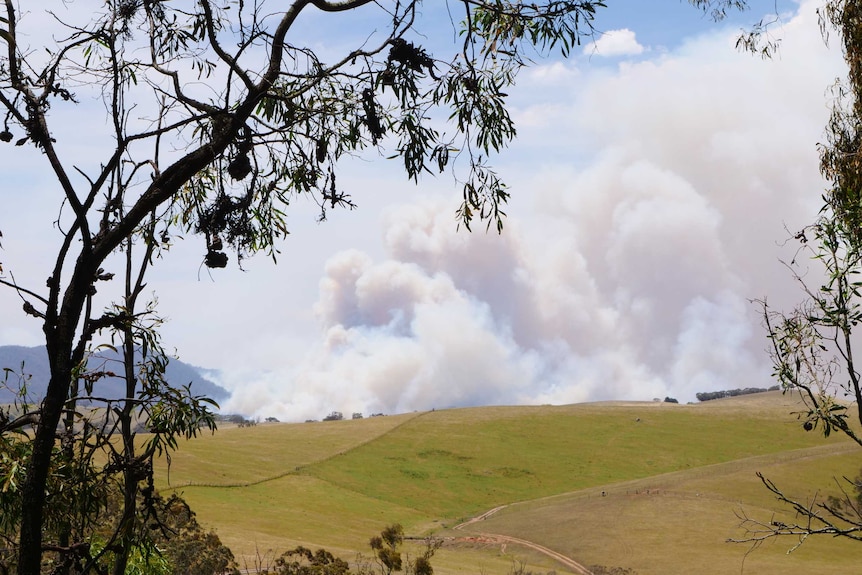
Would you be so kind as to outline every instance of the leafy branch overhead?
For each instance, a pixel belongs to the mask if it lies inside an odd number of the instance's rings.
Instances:
[[[859,231],[862,220],[862,164],[859,159],[862,110],[862,25],[862,1],[829,0],[818,10],[822,34],[837,33],[842,42],[849,75],[834,86],[835,99],[826,132],[828,140],[820,148],[821,172],[830,185],[823,195],[823,205],[815,222],[794,235],[798,247],[794,259],[787,265],[803,296],[803,301],[794,309],[784,312],[771,307],[765,299],[759,302],[770,345],[773,373],[785,392],[797,394],[803,406],[797,415],[805,431],[819,430],[827,437],[836,431],[862,447],[862,379],[857,362],[858,334],[854,334],[862,320],[862,238]],[[793,521],[764,521],[742,514],[746,536],[740,540],[757,545],[770,537],[791,535],[802,542],[810,535],[826,534],[862,541],[862,514],[859,479],[839,481],[840,497],[802,502],[787,494],[769,479],[761,475],[762,484],[783,504],[794,511]],[[855,495],[848,495],[845,483],[850,485]]]
[[[2,101],[7,110],[4,138],[45,148],[82,231],[96,254],[110,251],[154,209],[164,210],[173,221],[204,235],[210,252],[219,252],[217,238],[227,242],[241,256],[261,250],[272,252],[274,240],[288,231],[283,210],[297,194],[311,194],[321,206],[321,218],[334,206],[351,206],[350,195],[338,187],[335,176],[339,158],[375,146],[393,150],[412,180],[424,172],[440,172],[462,160],[456,174],[465,190],[459,217],[467,227],[477,217],[501,227],[507,190],[487,163],[487,154],[500,150],[516,133],[505,106],[506,90],[525,61],[525,46],[546,50],[559,45],[564,52],[593,30],[593,15],[602,2],[553,1],[540,5],[463,1],[460,51],[448,59],[436,58],[407,38],[416,24],[418,2],[395,3],[388,11],[375,6],[387,20],[384,29],[357,48],[326,61],[317,52],[291,42],[289,33],[303,11],[343,12],[373,4],[365,0],[345,2],[295,1],[283,12],[268,12],[239,3],[199,2],[189,11],[167,3],[126,0],[107,3],[102,13],[91,22],[67,22],[73,34],[67,43],[44,46],[50,56],[41,68],[21,65],[29,47],[11,41],[19,22],[11,2],[7,2],[7,53]],[[79,91],[103,94],[108,118],[114,125],[111,160],[79,186],[56,154],[63,143],[54,142],[47,127],[47,111],[59,101],[74,102]],[[141,166],[122,186],[115,186],[109,176],[120,161]],[[157,173],[137,159],[145,148],[169,166]],[[104,201],[102,221],[93,222],[92,206]],[[124,103],[133,101],[140,120],[124,114]],[[224,257],[209,255],[207,263],[224,262]]]

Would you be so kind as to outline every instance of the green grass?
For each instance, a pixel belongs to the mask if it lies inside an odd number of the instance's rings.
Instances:
[[[266,424],[250,427],[225,426],[213,434],[204,434],[193,440],[183,443],[181,449],[172,455],[170,467],[162,460],[157,475],[158,488],[180,487],[193,483],[198,484],[232,486],[257,482],[295,472],[300,468],[335,456],[389,432],[413,418],[415,414],[335,422],[317,422],[293,425],[277,424]]]
[[[601,405],[525,408],[487,408],[431,412],[410,421],[394,433],[303,471],[328,482],[383,500],[402,503],[429,515],[453,521],[502,504],[605,484],[822,443],[822,438],[796,431],[789,419],[667,405],[658,407],[646,406]]]
[[[350,559],[359,550],[364,550],[371,535],[387,524],[397,522],[407,525],[421,523],[425,518],[413,510],[380,501],[324,483],[311,477],[290,475],[272,481],[243,488],[230,488],[187,487],[180,490],[205,524],[215,526],[222,540],[237,553],[249,556],[253,551],[271,550],[283,551],[298,545],[323,546]]]
[[[453,535],[449,528],[459,521],[500,505],[522,502],[469,529],[510,534],[560,551],[583,563],[636,568],[638,574],[738,572],[747,547],[723,543],[740,523],[733,513],[741,508],[757,513],[780,511],[753,474],[760,468],[803,496],[816,490],[833,490],[832,475],[855,475],[862,461],[848,441],[804,432],[791,412],[799,408],[786,397],[771,393],[691,406],[647,403],[609,403],[551,407],[496,407],[439,411],[351,421],[231,428],[188,442],[173,456],[170,483],[184,493],[203,524],[212,526],[237,554],[246,558],[270,549],[283,550],[295,545],[324,546],[348,558],[365,549],[369,537],[388,523],[401,522],[411,535]],[[439,572],[506,573],[513,557],[526,558],[534,570],[565,572],[548,559],[518,548],[463,543],[445,547],[435,563]],[[786,561],[783,541],[748,554],[746,573],[845,573],[856,546],[827,541],[833,571],[810,569],[826,553],[809,541]],[[167,489],[166,469],[160,468],[158,486]],[[651,488],[651,496],[634,492]]]

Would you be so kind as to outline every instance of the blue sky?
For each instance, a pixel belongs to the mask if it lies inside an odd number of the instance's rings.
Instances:
[[[603,31],[627,28],[635,31],[640,42],[650,46],[662,46],[669,49],[673,49],[686,39],[699,34],[714,32],[717,25],[710,13],[689,7],[688,3],[682,0],[608,0],[606,8],[597,20],[598,27]],[[794,10],[799,3],[786,0],[756,0],[748,2],[749,7],[746,11],[728,10],[725,19],[718,25],[737,29],[748,28],[765,16],[769,21],[776,15],[785,15]]]
[[[281,245],[278,267],[262,256],[211,274],[201,269],[202,243],[192,238],[179,243],[153,270],[148,286],[168,321],[162,333],[184,361],[216,370],[212,376],[235,393],[226,410],[293,420],[321,417],[330,411],[391,412],[485,404],[562,403],[609,399],[648,400],[669,395],[689,402],[697,391],[771,385],[764,338],[751,298],[768,297],[778,305],[792,305],[798,297],[779,259],[788,257],[787,234],[814,219],[823,185],[818,173],[816,148],[828,114],[827,88],[843,69],[839,52],[824,47],[813,11],[820,2],[752,2],[751,10],[719,24],[678,0],[614,0],[596,23],[607,35],[564,60],[554,56],[523,72],[510,98],[520,137],[494,161],[513,193],[504,235],[457,231],[458,190],[449,177],[423,178],[418,185],[406,182],[395,163],[373,154],[345,165],[338,181],[353,194],[359,210],[332,213],[328,222],[317,224],[315,205],[298,201],[290,209],[291,236]],[[0,262],[21,281],[43,286],[59,236],[51,227],[57,191],[33,149],[4,148],[0,163],[5,185],[0,188],[0,228],[4,235]],[[739,28],[779,11],[783,51],[772,62],[738,52],[732,47]],[[36,345],[41,342],[38,323],[21,313],[17,295],[0,291],[0,344]],[[99,127],[88,116],[55,112],[71,153],[89,161]],[[303,32],[343,38],[361,30],[356,22],[323,29],[311,26],[329,20],[312,14]]]

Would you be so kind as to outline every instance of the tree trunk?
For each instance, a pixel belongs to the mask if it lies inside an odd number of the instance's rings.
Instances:
[[[21,489],[21,528],[18,552],[19,556],[18,575],[40,575],[43,541],[42,532],[47,494],[47,484],[59,422],[71,387],[72,371],[77,355],[83,352],[77,349],[73,350],[73,340],[81,319],[87,291],[96,268],[88,254],[82,253],[79,257],[58,313],[47,313],[44,328],[51,375],[45,397],[41,405],[39,420],[32,443],[33,449]]]
[[[21,490],[21,500],[22,508],[18,571],[18,575],[39,575],[42,555],[42,531],[47,482],[57,430],[65,397],[69,388],[72,370],[68,369],[69,355],[60,363],[68,367],[58,370],[53,370],[46,397],[42,404],[40,422],[36,429],[30,461]]]

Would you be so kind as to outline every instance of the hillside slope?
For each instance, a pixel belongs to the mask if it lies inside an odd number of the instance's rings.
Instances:
[[[775,506],[753,473],[759,469],[778,478],[794,478],[798,494],[833,489],[832,475],[855,474],[860,463],[855,448],[847,441],[803,432],[792,412],[799,408],[788,396],[771,393],[688,406],[658,403],[608,403],[565,406],[472,408],[351,421],[269,425],[220,431],[213,436],[188,443],[173,458],[171,479],[174,486],[188,481],[211,485],[179,487],[205,524],[213,526],[238,555],[248,557],[267,549],[285,549],[297,544],[328,547],[349,558],[366,547],[368,537],[389,522],[400,521],[412,535],[435,534],[454,538],[437,559],[440,572],[507,572],[513,558],[526,558],[536,570],[566,572],[562,565],[516,546],[485,543],[450,529],[464,519],[497,506],[521,502],[470,528],[475,533],[501,533],[535,542],[584,563],[632,568],[640,575],[653,574],[738,572],[748,547],[723,543],[737,531],[739,509],[772,513]],[[808,543],[778,568],[769,567],[790,545],[766,545],[748,556],[748,565],[758,564],[757,573],[840,573],[857,549],[832,541],[827,552]],[[820,569],[823,556],[833,566]]]

